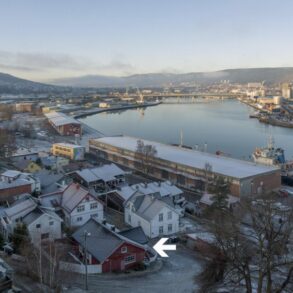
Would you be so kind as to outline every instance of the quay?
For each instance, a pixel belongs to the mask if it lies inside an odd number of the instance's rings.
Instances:
[[[100,108],[92,110],[86,110],[73,115],[73,117],[76,119],[84,117],[91,115],[97,114],[105,112],[109,112],[123,110],[134,109],[139,108],[143,108],[160,105],[162,103],[159,101],[157,102],[147,102],[139,104],[123,105],[116,106],[107,108]]]

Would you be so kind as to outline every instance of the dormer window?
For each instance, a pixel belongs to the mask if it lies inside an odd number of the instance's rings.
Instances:
[[[127,247],[125,246],[124,245],[121,249],[121,253],[127,253]]]

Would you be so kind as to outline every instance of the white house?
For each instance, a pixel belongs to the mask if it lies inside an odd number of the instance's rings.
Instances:
[[[72,227],[76,226],[80,226],[87,222],[91,217],[95,217],[98,220],[103,220],[104,216],[103,211],[103,202],[102,202],[89,193],[89,191],[78,183],[72,183],[62,192],[61,201],[61,207],[64,213],[65,217],[65,221],[67,225]]]
[[[154,196],[142,195],[133,195],[130,199],[126,201],[125,206],[124,212],[125,222],[131,226],[136,227],[141,226],[144,232],[148,237],[153,238],[160,236],[169,235],[179,232],[179,221],[180,213],[175,209],[162,200]]]
[[[9,235],[11,235],[18,224],[24,223],[27,227],[30,237],[33,243],[37,243],[42,239],[58,239],[62,237],[61,228],[62,219],[54,212],[50,210],[45,209],[38,206],[37,202],[31,197],[31,196],[27,195],[22,197],[16,201],[9,207],[4,210],[1,215],[0,219],[1,231],[5,239],[8,239]]]
[[[38,207],[25,216],[21,221],[26,224],[32,242],[36,244],[42,240],[48,239],[53,240],[62,238],[61,224],[63,221],[55,212],[42,208]]]

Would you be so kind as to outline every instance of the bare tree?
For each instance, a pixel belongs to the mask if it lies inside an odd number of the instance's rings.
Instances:
[[[141,140],[137,140],[137,145],[136,150],[135,157],[139,163],[139,165],[144,173],[148,174],[151,170],[152,166],[152,159],[157,155],[157,151],[155,146],[151,145],[145,145],[143,141]]]
[[[14,133],[9,131],[5,129],[0,128],[0,157],[3,158],[7,158],[11,156],[16,149],[15,138],[15,137]]]
[[[68,248],[65,244],[61,243],[57,243],[52,240],[47,240],[47,241],[39,243],[37,247],[32,244],[28,244],[22,248],[22,254],[26,261],[27,272],[28,276],[34,279],[37,279],[42,286],[49,288],[54,292],[62,292],[62,285],[70,279],[71,273],[65,271],[60,269],[60,264],[62,260],[68,253]]]
[[[241,209],[243,213],[235,215],[229,213],[229,217],[224,217],[221,223],[211,222],[211,230],[216,238],[216,244],[220,252],[211,257],[206,267],[201,274],[200,277],[204,290],[219,285],[233,286],[239,288],[244,285],[246,292],[251,293],[255,288],[258,293],[266,292],[271,293],[292,292],[293,286],[293,257],[290,248],[292,244],[292,208],[281,204],[277,202],[273,195],[268,195],[242,203]],[[222,274],[217,274],[218,266],[214,265],[214,270],[213,274],[206,271],[212,269],[211,264],[218,264],[221,263]],[[211,274],[216,277],[208,279]],[[245,218],[246,226],[242,223]]]

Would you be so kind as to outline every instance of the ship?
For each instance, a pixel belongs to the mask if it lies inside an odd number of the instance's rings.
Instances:
[[[284,149],[280,148],[275,148],[274,144],[274,140],[272,136],[269,137],[268,143],[266,147],[260,147],[256,148],[252,155],[253,161],[256,163],[272,166],[276,166],[280,167],[281,171],[282,183],[285,184],[293,186],[293,161],[287,161],[285,158],[285,153]]]

